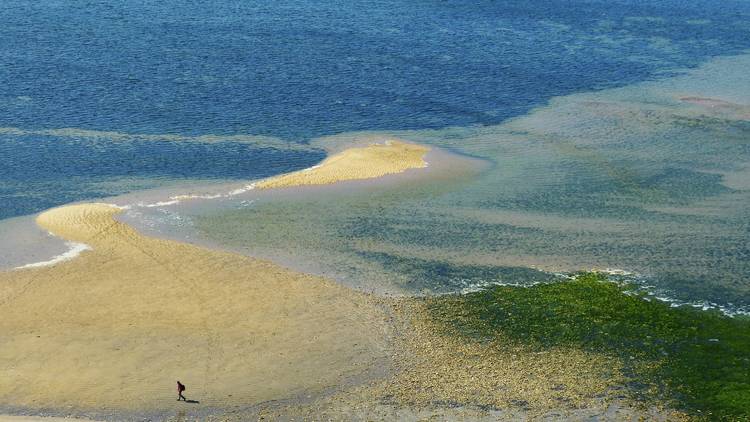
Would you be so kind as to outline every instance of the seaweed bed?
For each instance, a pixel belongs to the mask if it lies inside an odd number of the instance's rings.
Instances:
[[[682,409],[701,419],[742,420],[750,419],[750,317],[727,317],[717,311],[704,311],[686,306],[674,307],[646,296],[629,292],[632,286],[609,282],[605,275],[594,273],[581,273],[571,281],[544,284],[526,288],[507,286],[495,286],[475,293],[435,297],[429,304],[431,316],[470,337],[490,340],[499,336],[512,337],[539,349],[565,345],[605,354],[621,361],[629,378],[633,396],[647,401],[660,400]]]

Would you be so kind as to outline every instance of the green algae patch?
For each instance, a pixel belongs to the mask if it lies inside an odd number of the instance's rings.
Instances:
[[[497,286],[475,293],[442,297],[432,300],[429,307],[433,317],[459,330],[463,335],[490,340],[501,336],[513,338],[540,349],[563,346],[572,346],[607,355],[619,360],[632,380],[634,394],[647,399],[665,400],[694,414],[712,419],[743,420],[750,417],[750,317],[729,317],[715,311],[703,311],[689,307],[674,307],[641,295],[625,294],[629,286],[608,282],[602,274],[585,273],[568,282],[542,284],[527,288]]]

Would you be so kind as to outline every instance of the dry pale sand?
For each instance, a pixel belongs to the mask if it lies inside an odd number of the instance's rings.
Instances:
[[[312,168],[286,174],[266,179],[255,184],[256,188],[263,189],[309,185],[323,185],[348,180],[369,179],[403,172],[408,169],[421,168],[428,166],[423,157],[429,151],[429,147],[393,140],[380,144],[373,144],[365,147],[351,148],[330,156],[319,165]]]
[[[159,409],[176,407],[174,385],[178,379],[188,386],[187,396],[201,401],[201,406],[222,407],[234,404],[250,404],[312,392],[343,383],[347,378],[359,375],[384,354],[386,329],[383,313],[364,296],[320,278],[293,272],[268,262],[164,240],[145,237],[113,218],[120,210],[104,204],[84,204],[53,209],[38,216],[38,224],[63,238],[88,244],[93,248],[78,258],[53,267],[0,273],[0,341],[0,405],[21,407],[147,409]]]
[[[40,214],[36,223],[63,239],[86,243],[93,248],[75,259],[54,266],[0,273],[0,407],[23,409],[171,409],[177,407],[174,383],[179,379],[188,386],[187,397],[199,400],[201,407],[223,408],[312,394],[362,376],[384,358],[388,328],[385,313],[366,296],[321,278],[297,273],[265,261],[144,236],[114,218],[119,210],[103,203],[63,206]],[[260,182],[262,188],[330,183],[341,180],[362,179],[426,166],[422,157],[429,148],[397,142],[343,151],[314,168]]]

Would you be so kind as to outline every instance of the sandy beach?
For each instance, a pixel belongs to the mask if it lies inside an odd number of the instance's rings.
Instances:
[[[0,273],[0,305],[4,317],[0,323],[3,347],[0,351],[0,404],[15,408],[168,410],[177,406],[173,385],[179,379],[188,386],[187,397],[199,400],[201,407],[223,407],[282,399],[344,385],[348,379],[366,376],[375,361],[383,359],[388,333],[385,314],[365,296],[323,279],[290,271],[266,261],[145,237],[113,218],[121,211],[111,205],[94,203],[59,207],[38,215],[39,226],[66,240],[83,243],[92,248],[74,259],[51,266]],[[426,148],[395,143],[343,153],[304,173],[270,180],[266,187],[332,182],[338,179],[366,178],[421,166]],[[353,165],[361,171],[346,171],[351,157],[368,160],[369,166],[355,160]]]
[[[0,389],[1,402],[24,407],[125,408],[156,409],[174,401],[172,386],[178,378],[188,386],[188,395],[209,406],[259,402],[291,396],[302,391],[328,388],[364,372],[373,361],[382,357],[385,338],[384,314],[360,295],[324,280],[289,271],[268,262],[145,237],[113,219],[120,210],[101,203],[62,207],[39,215],[39,224],[59,236],[90,245],[93,249],[72,260],[53,267],[2,273],[3,345],[1,353],[3,383]]]
[[[0,4],[0,353],[0,422],[491,421],[750,421],[750,1],[690,2],[676,0],[512,2],[418,1],[85,1],[5,1]]]

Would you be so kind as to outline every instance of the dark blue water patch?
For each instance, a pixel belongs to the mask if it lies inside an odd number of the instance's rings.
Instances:
[[[635,82],[678,68],[694,66],[713,56],[731,54],[750,48],[750,4],[744,1],[565,1],[412,1],[402,0],[356,1],[286,1],[274,2],[221,0],[204,3],[169,0],[158,2],[122,2],[107,0],[80,2],[6,0],[0,8],[0,125],[30,128],[74,127],[140,133],[240,133],[269,135],[296,140],[353,130],[435,128],[455,125],[494,124],[523,113],[553,96]]]
[[[339,230],[352,242],[359,240],[392,243],[404,246],[412,246],[424,249],[435,248],[460,251],[466,250],[488,252],[511,248],[527,248],[541,253],[550,242],[546,239],[547,234],[542,229],[516,226],[508,224],[493,224],[453,218],[445,214],[432,214],[403,209],[364,213],[346,221],[346,225]]]
[[[674,167],[656,168],[644,166],[642,162],[635,165],[612,165],[606,172],[587,163],[565,162],[565,171],[558,174],[557,180],[549,180],[545,188],[518,194],[514,193],[498,192],[495,197],[484,197],[475,204],[483,208],[528,211],[584,217],[618,217],[624,219],[649,219],[653,222],[666,219],[651,209],[655,206],[686,206],[700,200],[738,192],[723,185],[724,180],[723,175]],[[667,220],[678,221],[680,216],[670,216]]]
[[[378,252],[357,252],[358,256],[370,262],[380,265],[387,270],[395,273],[404,278],[404,283],[402,287],[416,292],[445,293],[454,292],[488,285],[494,283],[528,285],[562,280],[561,276],[526,267],[456,264],[443,261],[422,259]]]
[[[264,148],[237,142],[151,141],[141,140],[123,141],[65,138],[45,136],[5,136],[0,139],[0,219],[33,213],[57,205],[79,200],[115,195],[134,190],[158,186],[166,182],[195,179],[240,180],[256,179],[312,166],[325,157],[325,152],[314,150],[305,151]]]

